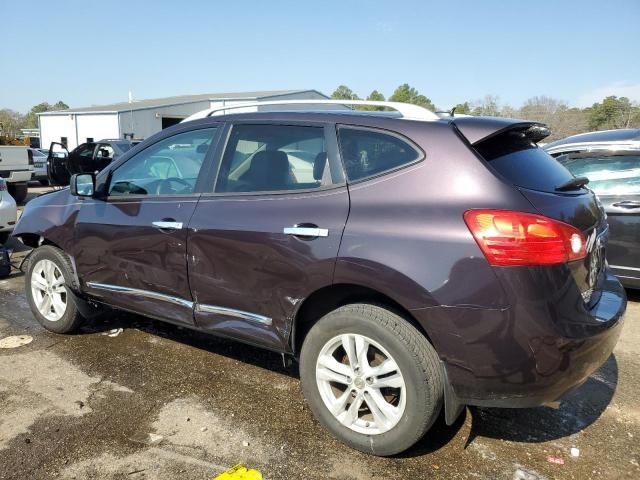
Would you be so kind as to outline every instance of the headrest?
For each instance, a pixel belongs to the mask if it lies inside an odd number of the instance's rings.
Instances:
[[[271,151],[262,151],[257,153],[252,159],[249,171],[253,174],[257,174],[257,172],[277,172],[281,174],[284,174],[288,173],[289,167],[288,156],[282,151],[273,150]]]
[[[205,143],[198,145],[196,148],[196,152],[201,154],[205,154],[208,150],[209,146],[207,143]]]

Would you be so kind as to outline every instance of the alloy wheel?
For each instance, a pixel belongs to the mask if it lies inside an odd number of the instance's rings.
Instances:
[[[64,277],[61,271],[55,263],[48,259],[44,259],[37,262],[32,271],[31,278],[31,288],[33,300],[40,314],[48,320],[54,322],[60,320],[66,312],[68,297]]]
[[[395,427],[403,416],[406,405],[406,384],[399,366],[389,353],[377,342],[363,335],[357,334],[343,334],[330,339],[321,350],[316,363],[316,381],[322,399],[329,412],[344,426],[356,432],[369,435],[383,434]]]

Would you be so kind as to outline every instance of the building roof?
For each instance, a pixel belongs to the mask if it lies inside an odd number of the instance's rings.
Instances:
[[[37,115],[60,115],[90,113],[115,113],[129,111],[200,102],[205,101],[220,101],[257,100],[299,93],[312,92],[326,98],[329,98],[317,90],[311,89],[301,89],[297,90],[282,90],[260,91],[203,94],[195,95],[187,95],[141,100],[135,100],[131,103],[127,102],[123,102],[85,107],[43,112]]]

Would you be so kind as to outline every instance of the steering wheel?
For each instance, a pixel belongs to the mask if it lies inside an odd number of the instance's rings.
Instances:
[[[185,186],[189,193],[193,187],[189,182],[181,178],[177,177],[169,177],[158,182],[156,189],[156,195],[169,194],[177,194],[185,192],[183,191],[178,191],[173,188],[171,184],[173,182],[180,184]]]

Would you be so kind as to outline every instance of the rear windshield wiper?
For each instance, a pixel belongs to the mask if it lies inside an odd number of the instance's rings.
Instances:
[[[589,179],[586,177],[575,177],[555,187],[555,191],[568,191],[578,189],[584,186],[589,183]]]

